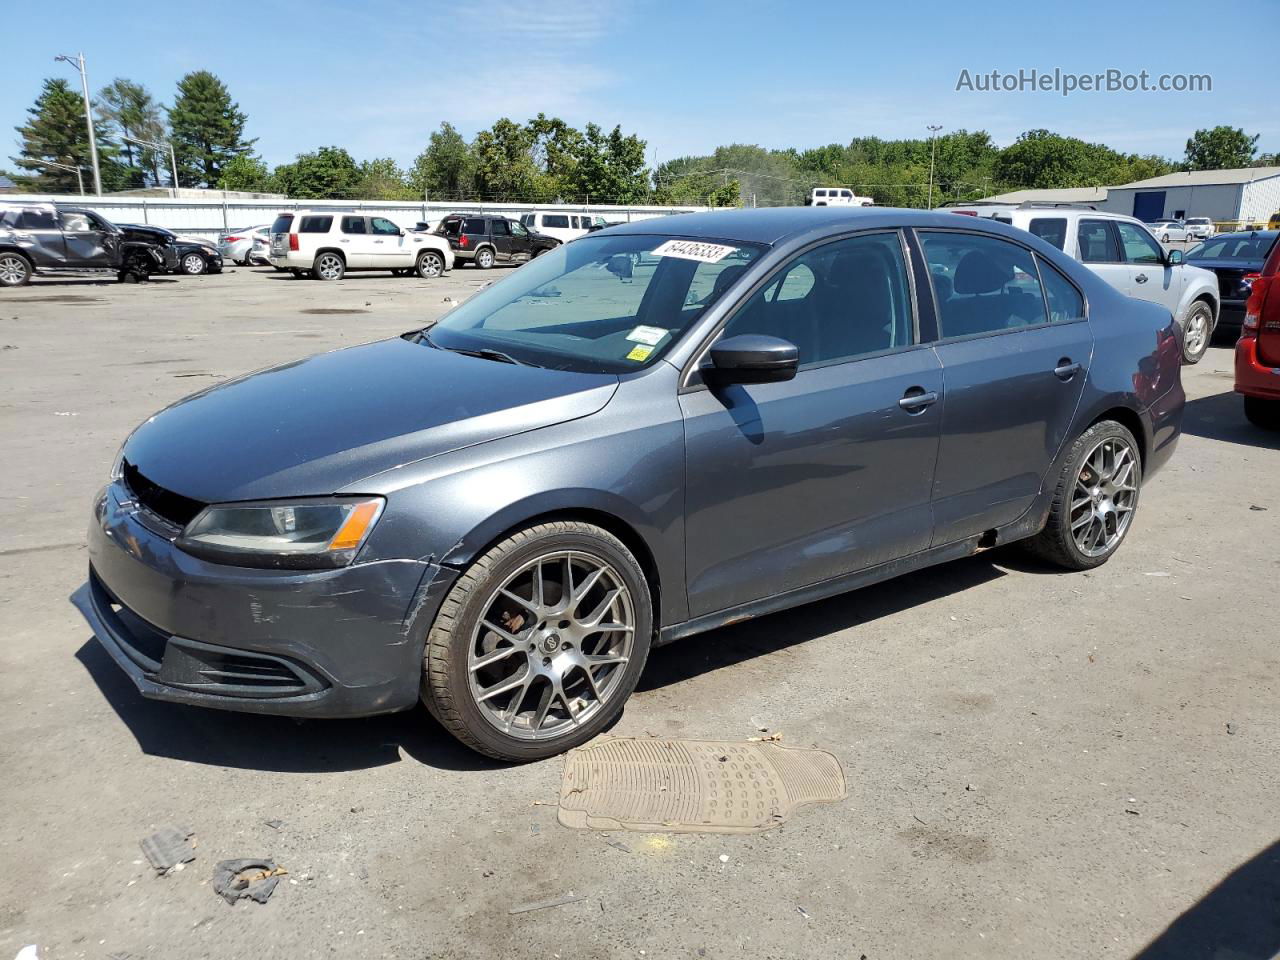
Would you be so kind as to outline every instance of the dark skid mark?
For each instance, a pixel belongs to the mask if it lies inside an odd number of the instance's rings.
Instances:
[[[299,311],[305,314],[320,315],[339,315],[360,314],[369,313],[370,311],[364,309],[350,308],[352,309],[338,308],[310,308]]]
[[[69,294],[50,295],[18,298],[13,302],[28,303],[54,303],[71,304],[104,302],[106,298]]]

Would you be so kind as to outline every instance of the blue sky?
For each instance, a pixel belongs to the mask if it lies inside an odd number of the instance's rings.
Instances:
[[[1273,47],[1280,0],[1247,0],[1212,4],[1165,0],[1130,10],[1118,3],[858,3],[815,0],[802,4],[587,0],[489,0],[485,3],[277,1],[182,8],[192,15],[170,16],[160,7],[112,3],[16,4],[7,9],[5,54],[0,65],[0,168],[16,150],[16,133],[45,76],[75,74],[52,56],[84,50],[94,90],[119,75],[142,82],[166,102],[183,72],[204,68],[219,74],[249,117],[248,133],[272,165],[324,144],[344,145],[359,159],[388,155],[407,166],[443,119],[470,135],[504,115],[523,121],[541,111],[580,126],[592,120],[608,128],[617,123],[648,141],[650,163],[732,142],[804,147],[848,141],[856,135],[927,136],[926,125],[987,130],[1002,146],[1028,128],[1043,127],[1128,151],[1181,157],[1186,138],[1198,127],[1227,123],[1262,135],[1260,149],[1280,152],[1280,109],[1276,108],[1274,56],[1239,54]],[[957,93],[959,73],[1056,68],[1080,74],[1106,70],[1210,73],[1214,89],[1207,93]]]

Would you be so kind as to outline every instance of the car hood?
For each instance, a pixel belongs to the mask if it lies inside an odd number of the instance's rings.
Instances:
[[[471,357],[398,338],[323,354],[268,369],[214,387],[173,404],[141,425],[124,444],[123,457],[151,482],[191,499],[213,502],[332,494],[376,473],[472,445],[586,416],[603,408],[617,388],[617,376],[549,370]]]

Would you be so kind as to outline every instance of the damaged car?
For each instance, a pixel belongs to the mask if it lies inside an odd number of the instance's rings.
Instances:
[[[724,211],[642,221],[596,232],[544,254],[422,330],[285,364],[206,389],[152,416],[126,439],[91,510],[87,581],[72,597],[106,650],[146,698],[286,716],[360,716],[425,706],[453,736],[480,752],[514,762],[546,757],[588,741],[617,719],[654,646],[1017,541],[1069,571],[1096,568],[1113,556],[1130,532],[1143,488],[1174,453],[1184,406],[1178,329],[1167,307],[1128,298],[1043,239],[994,221],[921,211],[824,207]]]
[[[132,237],[94,211],[45,203],[0,201],[0,287],[24,286],[35,274],[50,271],[73,273],[112,273],[122,282],[146,281],[154,272],[176,268],[177,258],[174,250],[149,238]]]

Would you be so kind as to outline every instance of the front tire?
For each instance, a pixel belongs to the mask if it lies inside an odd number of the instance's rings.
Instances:
[[[1213,331],[1213,310],[1204,300],[1198,300],[1191,306],[1184,325],[1183,350],[1183,359],[1186,364],[1196,364],[1203,358],[1209,346]]]
[[[476,267],[483,270],[491,269],[494,265],[495,261],[494,251],[490,248],[485,247],[477,251],[474,261]]]
[[[1137,442],[1130,431],[1118,422],[1106,420],[1093,425],[1076,440],[1068,454],[1061,470],[1045,528],[1028,542],[1029,548],[1043,559],[1070,570],[1086,570],[1102,565],[1115,553],[1129,530],[1137,507],[1141,484],[1141,459]]]
[[[423,253],[418,257],[415,268],[418,277],[424,279],[433,279],[442,275],[444,271],[444,259],[438,252],[428,251]]]
[[[199,275],[205,273],[207,269],[207,264],[200,255],[192,253],[184,256],[181,265],[182,272],[188,275]]]
[[[652,601],[648,583],[635,557],[621,541],[600,527],[576,521],[552,521],[525,528],[492,547],[463,573],[445,598],[427,639],[421,695],[431,713],[461,742],[482,753],[502,760],[527,761],[550,757],[588,741],[614,722],[636,685],[649,652],[653,623]]]
[[[317,255],[313,263],[312,274],[316,279],[324,281],[335,281],[343,279],[345,272],[345,262],[339,254],[326,251]]]
[[[1280,400],[1245,395],[1243,398],[1245,415],[1251,424],[1262,429],[1275,431],[1280,429]]]
[[[16,287],[23,286],[29,283],[33,272],[32,266],[29,260],[21,254],[10,252],[0,253],[0,287]]]

